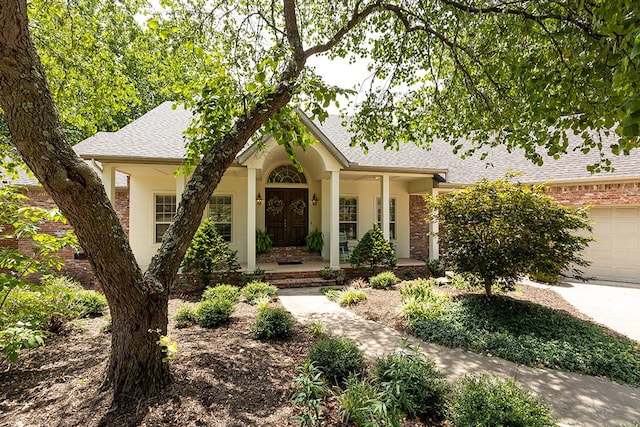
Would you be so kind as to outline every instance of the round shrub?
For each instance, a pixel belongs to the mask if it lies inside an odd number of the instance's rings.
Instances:
[[[353,340],[341,337],[336,338],[327,336],[321,338],[310,347],[310,360],[319,368],[320,368],[327,378],[337,381],[343,381],[347,379],[350,374],[360,374],[364,368],[364,360],[362,351],[358,348]]]
[[[483,376],[478,377],[468,376],[461,379],[454,391],[450,406],[451,419],[457,426],[466,426],[489,427],[502,425],[507,426],[546,427],[557,425],[551,416],[551,407],[530,392],[520,387],[511,379],[503,380],[497,377]]]
[[[237,301],[240,291],[238,287],[236,286],[225,284],[222,284],[211,287],[207,287],[202,294],[201,301],[209,300],[218,298],[233,301]]]
[[[186,304],[179,307],[176,312],[174,316],[176,323],[176,327],[180,328],[185,327],[198,322],[196,310],[193,306]]]
[[[399,278],[391,271],[386,271],[371,277],[369,281],[370,286],[375,289],[389,289],[399,282]]]
[[[77,310],[79,317],[83,318],[86,317],[97,317],[102,316],[104,311],[108,306],[106,298],[102,293],[90,290],[78,290],[73,293],[72,301],[72,305],[75,310]]]
[[[272,300],[276,298],[277,294],[277,287],[264,282],[258,281],[253,281],[244,286],[241,291],[242,295],[248,303],[253,304],[255,303],[255,301],[262,297],[267,297]]]
[[[389,401],[391,406],[402,411],[411,417],[417,417],[424,419],[434,416],[442,416],[444,412],[447,387],[445,375],[438,370],[434,362],[423,357],[417,353],[396,352],[376,360],[372,369],[372,374],[380,388]]]
[[[260,309],[259,310],[255,321],[250,328],[251,335],[255,338],[260,339],[284,338],[288,337],[295,322],[292,314],[283,308],[279,307],[266,306]]]
[[[366,291],[350,287],[343,290],[337,292],[336,296],[336,300],[340,306],[345,306],[355,304],[363,300],[367,299]]]
[[[220,299],[215,299],[211,300],[203,301],[198,304],[196,311],[198,322],[202,327],[209,328],[213,328],[221,325],[227,322],[230,316],[233,312],[235,308],[235,303],[232,301]]]
[[[379,390],[369,379],[362,379],[356,376],[352,376],[347,379],[345,389],[337,396],[337,400],[340,406],[339,412],[343,423],[364,427],[375,427],[379,426],[400,427],[401,425],[397,411],[392,410],[388,406],[384,393]]]

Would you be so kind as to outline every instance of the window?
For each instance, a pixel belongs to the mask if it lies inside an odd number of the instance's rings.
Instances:
[[[353,240],[357,239],[357,198],[340,198],[339,200],[339,232],[344,232],[349,240]]]
[[[392,198],[389,201],[389,224],[390,240],[396,240],[396,200]],[[382,229],[381,204],[381,200],[378,196],[377,201],[377,218],[378,226]]]
[[[286,183],[291,184],[306,183],[306,179],[303,173],[298,171],[296,168],[291,165],[283,165],[274,169],[271,173],[268,178],[267,183]]]
[[[217,232],[222,236],[225,241],[230,242],[232,238],[232,196],[212,196],[210,199],[208,217],[215,225]]]
[[[169,227],[173,220],[176,212],[176,195],[158,194],[155,197],[155,242],[157,243],[161,242],[164,234]]]

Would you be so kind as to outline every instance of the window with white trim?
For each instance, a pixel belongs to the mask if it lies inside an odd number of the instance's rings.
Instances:
[[[154,230],[155,230],[154,243],[161,243],[163,236],[173,221],[176,211],[176,194],[155,194],[155,213]]]
[[[214,224],[217,231],[226,242],[231,242],[232,238],[232,196],[216,196],[211,197],[209,202],[208,217]]]
[[[389,202],[389,226],[390,240],[396,240],[396,199],[390,197]],[[381,203],[381,198],[377,196],[377,219],[378,225],[382,230]]]
[[[339,231],[345,233],[348,240],[356,240],[358,235],[357,232],[357,198],[353,198],[339,197]]]

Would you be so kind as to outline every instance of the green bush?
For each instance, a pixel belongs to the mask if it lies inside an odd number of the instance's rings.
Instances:
[[[202,294],[201,301],[209,300],[214,299],[224,299],[236,302],[240,293],[240,289],[236,286],[225,284],[221,284],[211,287],[207,287]]]
[[[483,427],[508,426],[548,427],[557,425],[551,416],[551,407],[544,403],[537,397],[515,384],[511,379],[504,380],[494,377],[484,376],[476,377],[468,376],[461,379],[454,391],[450,406],[451,420],[458,426],[470,426]]]
[[[430,276],[435,278],[444,277],[446,268],[444,264],[441,260],[434,259],[430,260],[426,263],[427,270]]]
[[[107,300],[104,294],[91,290],[86,290],[82,289],[74,292],[71,302],[72,306],[78,313],[78,317],[98,317],[103,315],[104,311],[108,306]]]
[[[404,287],[400,289],[400,293],[402,302],[401,313],[408,320],[410,324],[416,320],[435,319],[443,315],[447,309],[447,305],[450,301],[449,295],[432,287],[433,280],[416,279],[416,280],[406,283]]]
[[[387,405],[384,394],[379,390],[375,386],[369,379],[362,379],[356,376],[350,376],[346,382],[346,388],[336,397],[340,407],[339,411],[343,423],[353,424],[360,427],[374,427],[401,426],[398,413],[392,410]]]
[[[370,286],[375,289],[390,289],[399,282],[399,278],[391,271],[386,271],[378,274],[370,278],[369,281]]]
[[[427,198],[427,210],[433,214],[429,219],[439,221],[447,232],[440,234],[441,246],[446,248],[444,256],[455,271],[462,273],[471,273],[478,277],[487,294],[491,294],[492,285],[499,283],[504,288],[511,288],[519,278],[530,273],[539,276],[557,276],[566,269],[576,276],[581,274],[579,267],[590,265],[583,257],[582,251],[594,239],[584,232],[590,232],[591,228],[585,207],[576,209],[559,205],[554,199],[545,194],[547,188],[542,185],[530,186],[510,183],[508,174],[504,179],[493,182],[485,180],[461,190]]]
[[[339,291],[335,294],[335,300],[339,305],[344,306],[355,304],[367,298],[366,292],[362,289],[358,289],[350,287]]]
[[[235,274],[240,270],[240,266],[237,260],[237,252],[230,249],[228,245],[216,230],[215,224],[208,219],[206,219],[195,234],[187,251],[182,264],[184,271],[195,274],[196,278],[200,284],[208,286],[214,276],[220,279],[225,279]]]
[[[260,254],[268,252],[272,248],[273,244],[272,240],[266,230],[262,229],[256,229],[256,254]]]
[[[424,358],[417,352],[407,353],[398,351],[385,357],[379,358],[373,363],[372,374],[378,387],[384,394],[390,406],[399,410],[411,417],[418,417],[424,420],[434,416],[438,417],[444,414],[447,385],[444,374],[439,371],[433,361]]]
[[[367,266],[371,271],[373,275],[377,266],[387,269],[392,269],[396,267],[397,259],[394,250],[389,241],[384,239],[382,232],[378,226],[374,225],[362,238],[353,250],[348,261],[357,268]]]
[[[256,300],[262,297],[267,297],[274,301],[277,295],[277,287],[260,281],[253,281],[244,286],[241,290],[241,294],[249,304],[255,304]]]
[[[255,322],[250,326],[250,332],[253,337],[261,340],[279,338],[285,338],[289,336],[295,322],[292,314],[283,308],[279,307],[267,306],[259,309]]]
[[[174,315],[174,319],[176,322],[176,327],[181,328],[188,326],[192,324],[198,323],[198,316],[196,307],[189,304],[184,304],[179,307]]]
[[[209,328],[214,328],[226,323],[233,312],[235,308],[235,303],[232,301],[220,299],[213,299],[200,302],[197,307],[196,314],[198,322],[202,327]]]
[[[310,349],[310,359],[318,368],[322,370],[326,377],[335,381],[344,381],[352,374],[359,374],[363,372],[364,368],[364,359],[362,351],[358,349],[354,341],[343,337],[334,337],[326,336],[321,338],[312,345]]]
[[[40,346],[44,346],[44,331],[36,330],[31,329],[31,325],[27,323],[17,322],[16,326],[15,326],[0,330],[0,349],[9,361],[16,361],[18,357],[19,353],[22,348],[35,348]]]
[[[321,254],[322,250],[324,246],[324,236],[322,232],[316,229],[309,233],[305,238],[305,243],[307,247],[310,252],[315,253]]]

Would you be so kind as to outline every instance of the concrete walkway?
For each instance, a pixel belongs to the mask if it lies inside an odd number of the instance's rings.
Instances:
[[[418,346],[425,354],[437,363],[451,380],[466,374],[490,373],[512,378],[523,386],[540,395],[553,406],[555,415],[564,426],[619,426],[640,421],[640,389],[622,385],[603,379],[547,369],[535,369],[512,363],[496,357],[484,356],[458,349],[452,349],[424,342],[372,321],[366,320],[328,300],[320,293],[318,288],[280,289],[279,296],[283,305],[301,322],[308,323],[315,321],[322,323],[331,334],[348,337],[356,341],[362,350],[370,357],[374,357],[389,353],[402,346],[404,339],[412,346]]]

